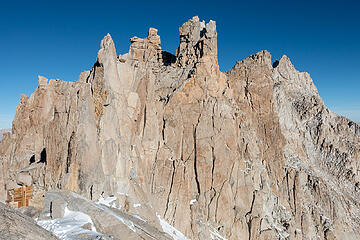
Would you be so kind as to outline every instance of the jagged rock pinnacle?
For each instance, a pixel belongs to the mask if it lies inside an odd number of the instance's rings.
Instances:
[[[41,87],[46,87],[48,84],[48,79],[44,77],[39,75],[38,78],[38,86]]]
[[[116,59],[116,53],[115,46],[110,34],[108,33],[101,41],[100,45],[100,49],[97,56],[97,60],[100,64],[104,64],[105,61],[114,61],[112,60]]]
[[[201,57],[209,56],[213,58],[217,61],[217,41],[216,22],[211,20],[205,26],[205,21],[200,22],[198,17],[196,16],[191,19],[185,23],[179,28],[180,36],[180,44],[177,50],[177,54],[178,64],[182,66],[193,64],[198,61]]]

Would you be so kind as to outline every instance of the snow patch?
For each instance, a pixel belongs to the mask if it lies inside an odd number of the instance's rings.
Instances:
[[[160,224],[164,232],[168,234],[175,240],[190,240],[184,236],[181,232],[172,226],[163,219],[157,214],[156,214],[160,222]]]
[[[37,221],[37,224],[47,230],[55,234],[59,238],[63,240],[74,240],[78,239],[75,235],[82,234],[86,234],[96,236],[103,235],[96,232],[96,229],[91,219],[88,215],[81,212],[71,211],[66,206],[64,216],[63,218],[48,220],[43,220]],[[88,230],[81,227],[89,223],[91,224],[91,230]]]
[[[97,202],[95,203],[100,204],[102,204],[106,206],[116,208],[116,204],[115,202],[117,199],[117,197],[113,196],[108,197],[105,199],[101,196]]]
[[[120,221],[130,229],[134,232],[136,232],[136,229],[134,224],[132,221],[125,219],[110,209],[108,208],[107,207],[105,203],[104,205],[89,201],[89,200],[79,195],[72,193],[72,194],[75,198],[79,198],[84,199],[88,202],[93,206],[103,211],[104,211],[114,217]],[[111,202],[109,204],[114,200],[112,199],[112,200],[108,198],[114,198],[116,199],[116,197],[109,197],[101,201],[102,197],[100,197],[99,201],[107,202]],[[105,204],[105,208],[104,206]]]
[[[139,219],[140,220],[144,221],[142,222],[148,222],[146,220],[142,218],[138,215],[136,214],[131,215]]]
[[[223,240],[227,240],[225,237],[221,236],[219,232],[215,229],[211,230],[210,231],[210,235],[212,240],[220,240],[218,239]]]

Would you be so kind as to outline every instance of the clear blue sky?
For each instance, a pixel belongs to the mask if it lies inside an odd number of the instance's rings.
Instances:
[[[157,28],[161,37],[163,49],[174,53],[179,41],[178,28],[184,22],[195,15],[207,21],[211,19],[217,21],[219,58],[221,71],[227,71],[238,61],[258,51],[266,49],[271,52],[274,61],[286,53],[298,70],[309,72],[326,104],[331,110],[347,116],[360,123],[360,76],[358,70],[360,66],[360,1],[275,1],[208,1],[112,1],[6,1],[0,0],[0,46],[1,50],[0,67],[0,128],[10,127],[21,93],[30,95],[37,86],[37,75],[71,81],[75,81],[81,71],[90,69],[95,61],[100,41],[106,33],[111,33],[119,54],[127,52],[129,47],[129,38],[135,35],[145,38],[149,27]]]

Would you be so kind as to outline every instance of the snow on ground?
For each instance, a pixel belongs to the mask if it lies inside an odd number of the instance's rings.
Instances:
[[[117,197],[113,196],[108,197],[105,199],[101,196],[97,202],[95,203],[100,204],[102,204],[106,206],[116,208],[116,203]]]
[[[67,208],[65,208],[65,213],[63,218],[48,220],[43,220],[37,221],[37,224],[49,231],[54,233],[57,237],[63,240],[74,240],[78,239],[75,235],[81,234],[85,234],[97,236],[102,234],[97,233],[91,218],[87,215],[81,212],[71,211]],[[89,222],[91,225],[91,230],[80,228]]]
[[[212,240],[227,240],[225,237],[221,236],[219,232],[215,229],[211,230],[210,231],[210,235]]]
[[[49,231],[54,233],[59,239],[64,240],[78,240],[77,235],[82,234],[86,234],[94,237],[103,235],[100,233],[96,232],[96,229],[90,217],[86,214],[81,212],[71,211],[67,208],[65,208],[65,213],[63,218],[47,220],[43,220],[37,221],[37,224]],[[102,197],[96,202],[88,202],[97,208],[116,218],[134,232],[137,232],[134,223],[130,220],[124,218],[118,214],[107,207],[115,207],[115,201],[117,198],[112,196],[105,199]],[[157,216],[163,231],[170,235],[174,240],[190,240],[178,230],[172,226],[163,219],[158,215]],[[85,229],[81,227],[90,222],[91,230]],[[84,199],[86,199],[81,196],[76,194],[72,194],[74,197]],[[142,205],[139,204],[134,204],[134,207],[138,207]],[[144,221],[145,221],[136,215],[132,215]],[[219,238],[222,240],[225,238]]]
[[[181,232],[172,226],[163,219],[157,214],[157,216],[160,222],[160,224],[164,232],[168,234],[175,240],[190,240],[184,236]]]

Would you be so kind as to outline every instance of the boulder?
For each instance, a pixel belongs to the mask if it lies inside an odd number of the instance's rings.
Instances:
[[[7,240],[21,240],[19,239],[28,240],[40,240],[44,239],[50,240],[54,240],[59,239],[49,232],[37,225],[35,221],[30,217],[23,214],[19,211],[12,209],[8,207],[4,204],[0,202],[0,233],[1,231],[0,239]]]
[[[16,179],[16,183],[19,185],[23,185],[28,186],[32,185],[32,176],[28,173],[30,172],[21,172],[17,174]]]

